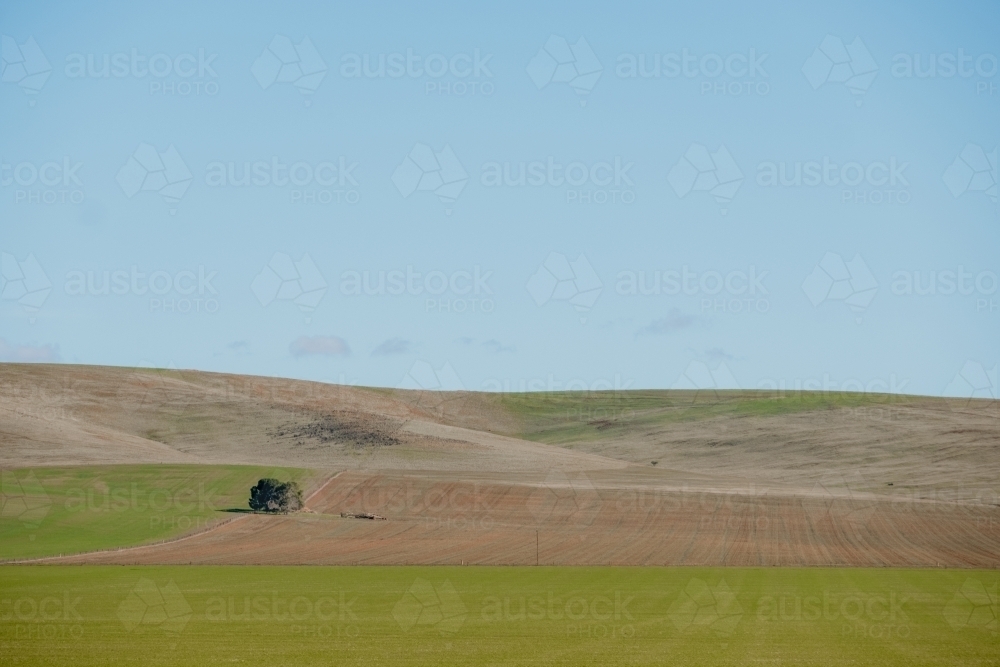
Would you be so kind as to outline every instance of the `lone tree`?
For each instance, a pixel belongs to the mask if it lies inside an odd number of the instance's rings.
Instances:
[[[302,493],[297,483],[292,481],[282,483],[272,478],[260,479],[250,491],[249,507],[254,511],[275,512],[285,513],[301,509],[303,505]]]

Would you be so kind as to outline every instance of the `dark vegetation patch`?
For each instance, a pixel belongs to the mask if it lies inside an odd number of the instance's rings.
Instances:
[[[281,425],[267,432],[271,437],[292,440],[298,445],[335,443],[349,446],[358,450],[398,445],[400,441],[394,434],[402,425],[387,419],[370,416],[359,417],[355,414],[339,411],[321,414],[307,413],[304,420]]]

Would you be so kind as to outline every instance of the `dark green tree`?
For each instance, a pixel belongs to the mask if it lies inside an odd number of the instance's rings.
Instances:
[[[293,481],[281,482],[273,478],[263,478],[250,490],[249,507],[254,511],[287,513],[301,509],[303,505],[302,493],[297,483]]]

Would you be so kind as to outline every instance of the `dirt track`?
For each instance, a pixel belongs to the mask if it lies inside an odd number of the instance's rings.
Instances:
[[[673,391],[524,398],[520,407],[497,395],[370,390],[268,378],[86,367],[0,364],[0,465],[14,467],[144,462],[243,463],[346,471],[309,501],[313,512],[281,517],[249,516],[184,540],[136,549],[67,557],[64,562],[137,563],[415,563],[830,566],[836,565],[994,567],[1000,564],[1000,448],[996,405],[899,396],[877,404],[801,401],[795,404],[761,403],[761,396],[734,394],[709,399]],[[341,511],[371,511],[389,518],[384,522],[340,518]]]

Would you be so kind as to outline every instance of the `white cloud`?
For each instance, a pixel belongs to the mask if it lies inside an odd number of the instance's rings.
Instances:
[[[684,314],[678,309],[674,308],[668,313],[666,317],[653,321],[648,325],[639,330],[638,334],[662,335],[672,333],[689,327],[694,323],[695,318],[689,315]]]
[[[495,339],[491,339],[482,343],[482,346],[487,348],[494,353],[515,352],[516,348],[513,346],[504,345],[499,341]]]
[[[372,352],[372,356],[384,356],[409,353],[412,349],[412,342],[398,337],[394,337],[386,340],[379,344]]]
[[[345,340],[336,336],[300,336],[289,345],[289,351],[294,357],[311,356],[345,356],[350,354],[349,346]]]
[[[30,362],[39,363],[53,363],[61,360],[57,345],[17,345],[9,343],[4,339],[0,337],[0,361],[5,361],[26,363]]]

